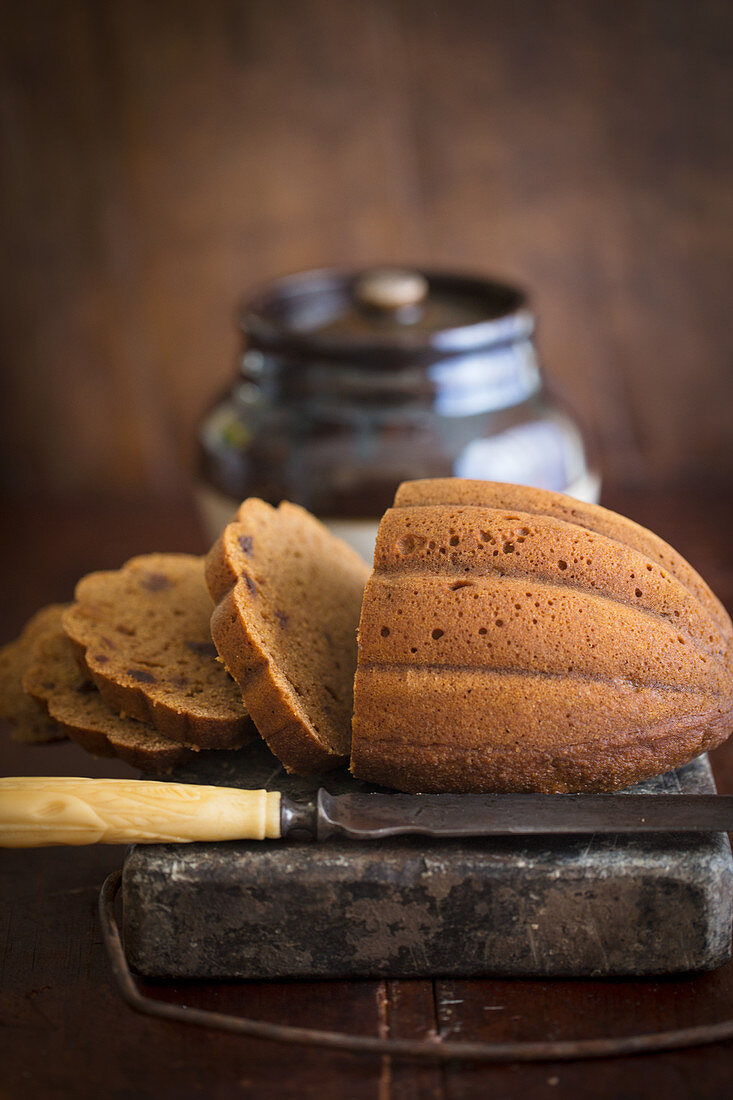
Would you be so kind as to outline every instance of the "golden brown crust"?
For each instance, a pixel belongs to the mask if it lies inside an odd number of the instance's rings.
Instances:
[[[132,559],[119,570],[89,574],[77,584],[74,605],[65,613],[63,623],[79,660],[83,663],[110,709],[152,725],[167,738],[203,748],[236,748],[256,737],[256,731],[241,702],[239,692],[218,660],[209,631],[211,604],[205,585],[203,560],[186,554],[147,554]]]
[[[538,490],[494,484],[443,480],[403,484],[379,528],[374,571],[366,590],[360,627],[351,770],[359,777],[410,791],[613,790],[679,765],[723,741],[733,721],[732,627],[720,604],[692,568],[656,536],[610,512]]]
[[[724,741],[733,722],[733,709],[702,693],[685,694],[653,688],[639,689],[628,682],[536,677],[511,672],[479,680],[471,673],[436,669],[414,681],[403,670],[370,669],[357,675],[355,710],[361,728],[354,730],[352,769],[359,778],[410,792],[531,792],[610,791],[675,768]],[[463,699],[471,706],[455,705]]]
[[[23,689],[48,710],[49,715],[68,736],[93,755],[118,758],[143,771],[164,773],[194,757],[194,749],[178,742],[165,738],[149,725],[114,713],[104,702],[99,692],[75,661],[71,644],[59,624],[37,639],[31,663],[23,678]]]
[[[626,517],[597,505],[589,504],[563,494],[513,484],[452,478],[405,481],[397,488],[394,507],[462,504],[475,505],[509,511],[517,508],[529,514],[549,516],[602,535],[644,555],[649,561],[669,570],[709,612],[713,619],[723,631],[730,631],[730,619],[722,604],[695,570],[676,550],[654,533]]]
[[[307,775],[334,768],[348,759],[356,650],[355,635],[364,584],[369,571],[365,563],[304,509],[284,501],[277,509],[252,498],[242,504],[235,522],[229,525],[206,559],[206,580],[215,605],[210,630],[225,665],[240,686],[248,710],[268,746],[288,770]]]
[[[45,708],[40,706],[23,691],[22,679],[32,660],[33,649],[39,637],[50,629],[58,628],[67,605],[53,604],[41,609],[30,619],[17,639],[0,649],[0,716],[11,722],[13,739],[27,744],[44,744],[66,739],[67,734],[49,716]]]

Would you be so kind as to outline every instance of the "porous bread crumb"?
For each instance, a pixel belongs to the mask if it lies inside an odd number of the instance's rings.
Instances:
[[[34,646],[31,663],[23,678],[23,688],[31,697],[44,705],[49,715],[68,736],[93,755],[118,758],[145,772],[162,773],[193,758],[195,749],[164,737],[149,725],[114,713],[105,703],[92,681],[84,674],[75,660],[70,641],[59,625],[38,637]]]
[[[32,660],[33,648],[39,637],[50,629],[60,629],[61,618],[67,604],[53,604],[43,608],[33,615],[17,638],[0,649],[0,717],[6,719],[12,726],[12,739],[29,744],[44,744],[66,739],[66,734],[49,716],[46,710],[24,692],[22,685],[22,679]]]
[[[355,552],[304,509],[284,501],[277,509],[256,498],[244,501],[234,522],[228,526],[207,557],[206,578],[215,605],[210,628],[221,657],[242,690],[244,701],[263,738],[288,771],[306,774],[330,769],[348,760],[356,653],[356,631],[368,566]]]
[[[205,586],[203,559],[188,554],[148,554],[131,559],[120,570],[91,573],[76,585],[75,602],[63,617],[63,627],[101,694],[112,710],[149,723],[166,737],[203,748],[235,748],[256,737],[256,730],[245,710],[237,686],[218,661],[209,626],[212,605]]]

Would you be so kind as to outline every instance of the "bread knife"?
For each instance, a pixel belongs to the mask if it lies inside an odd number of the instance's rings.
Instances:
[[[311,801],[296,802],[277,791],[256,790],[141,780],[41,777],[0,778],[0,846],[13,848],[101,843],[111,844],[280,839],[291,836],[323,841],[335,836],[364,841],[407,835],[446,838],[629,833],[687,833],[733,831],[733,795],[557,794],[447,794],[351,793],[334,796],[321,788]]]

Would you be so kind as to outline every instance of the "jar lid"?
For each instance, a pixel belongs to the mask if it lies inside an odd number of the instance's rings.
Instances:
[[[478,276],[426,270],[382,267],[357,271],[330,269],[310,271],[287,277],[270,284],[243,305],[241,325],[252,346],[269,350],[285,350],[303,357],[369,358],[376,364],[400,358],[439,358],[530,337],[535,324],[524,293],[516,287]]]

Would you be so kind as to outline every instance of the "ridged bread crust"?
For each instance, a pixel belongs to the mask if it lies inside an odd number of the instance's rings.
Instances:
[[[245,501],[207,557],[206,579],[215,607],[211,621],[211,634],[224,663],[241,688],[245,704],[263,738],[288,771],[309,775],[333,768],[348,760],[356,653],[356,632],[368,566],[348,545],[333,536],[319,521],[299,506],[284,501],[277,509],[256,498]]]
[[[622,516],[557,494],[504,484],[444,479],[403,484],[380,524],[373,573],[367,585],[361,619],[353,728],[352,771],[360,778],[410,791],[610,791],[676,767],[725,740],[733,722],[733,627],[724,609],[692,567],[662,540]]]

